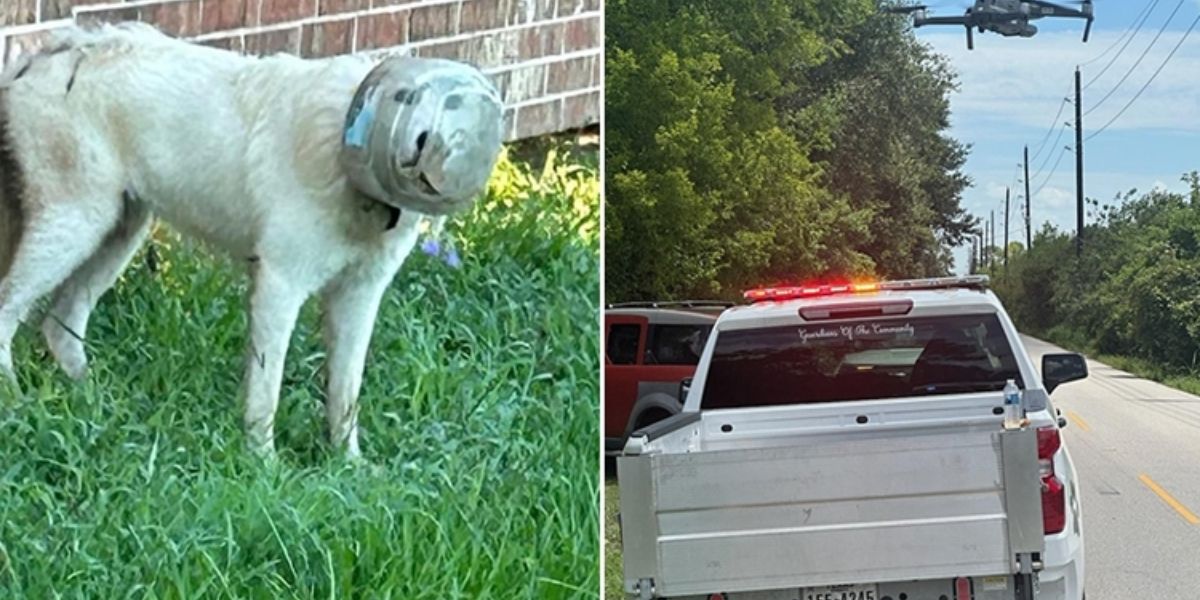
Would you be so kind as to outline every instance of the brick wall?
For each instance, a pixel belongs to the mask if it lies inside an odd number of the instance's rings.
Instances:
[[[36,50],[50,30],[76,22],[81,24],[135,20],[150,22],[166,33],[214,46],[259,55],[287,52],[306,57],[318,57],[344,53],[401,50],[423,57],[453,58],[475,64],[493,77],[505,96],[507,139],[520,139],[597,124],[601,105],[601,0],[24,0],[0,0],[0,55],[7,65],[19,55]]]

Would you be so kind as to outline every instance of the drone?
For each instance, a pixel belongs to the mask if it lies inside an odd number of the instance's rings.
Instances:
[[[973,6],[967,8],[962,17],[932,17],[927,14],[927,5],[917,5],[888,8],[888,12],[912,15],[913,27],[928,25],[960,25],[966,28],[968,50],[973,50],[973,28],[981,33],[989,31],[1008,37],[1016,36],[1031,37],[1039,31],[1030,21],[1046,17],[1062,17],[1087,19],[1082,41],[1087,43],[1094,18],[1092,0],[1082,0],[1075,3],[1081,6],[1077,9],[1042,0],[975,0]]]

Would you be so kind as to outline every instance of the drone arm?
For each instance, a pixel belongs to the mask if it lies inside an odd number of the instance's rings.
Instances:
[[[968,26],[969,24],[965,17],[929,17],[921,19],[914,19],[914,26],[929,25],[959,25]]]

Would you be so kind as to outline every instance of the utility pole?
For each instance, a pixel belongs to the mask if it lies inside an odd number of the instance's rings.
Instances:
[[[978,264],[979,249],[978,234],[972,237],[971,251],[972,249],[972,260],[971,258],[972,266],[971,273],[973,274],[977,272]]]
[[[1026,251],[1030,250],[1032,245],[1031,230],[1031,223],[1030,204],[1031,200],[1029,174],[1029,155],[1027,144],[1024,148],[1024,166],[1025,206],[1026,242]]]
[[[1005,213],[1004,226],[1004,236],[1003,261],[1005,278],[1007,277],[1008,259],[1009,231],[1010,190],[1011,189],[1006,187]]]
[[[1076,246],[1077,256],[1081,255],[1083,240],[1084,217],[1083,158],[1083,136],[1081,86],[1081,74],[1078,66],[1075,71],[1075,145],[1076,167],[1077,201],[1077,233]]]
[[[989,268],[990,270],[994,271],[994,261],[995,255],[994,251],[995,241],[995,210],[993,209],[989,220],[990,234],[990,241],[988,246]]]
[[[982,271],[984,244],[983,234],[981,230],[976,236],[977,242],[978,257],[977,262],[977,270]]]
[[[979,250],[979,259],[977,268],[979,272],[983,272],[984,268],[985,236],[984,232],[982,230],[978,235],[979,242],[978,246]]]

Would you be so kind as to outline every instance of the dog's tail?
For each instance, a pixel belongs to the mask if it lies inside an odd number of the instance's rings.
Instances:
[[[22,231],[23,217],[20,195],[22,186],[22,173],[11,142],[10,124],[8,117],[7,92],[0,88],[0,281],[6,276]]]

